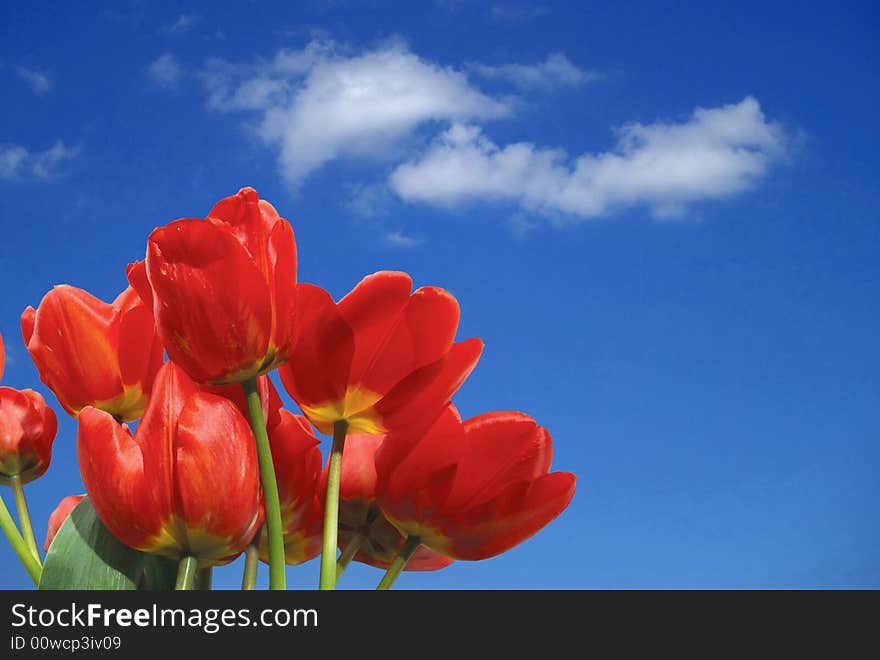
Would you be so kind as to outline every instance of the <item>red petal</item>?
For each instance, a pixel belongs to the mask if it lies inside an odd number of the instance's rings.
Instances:
[[[455,343],[441,360],[415,371],[397,385],[374,407],[381,416],[384,427],[389,431],[399,428],[423,429],[432,422],[474,369],[484,346],[478,338]]]
[[[172,513],[167,501],[159,503],[164,498],[157,498],[152,484],[145,483],[143,459],[140,446],[133,440],[127,426],[117,423],[110,414],[88,406],[80,413],[78,432],[78,452],[80,472],[91,502],[98,516],[111,533],[122,542],[139,549],[147,549]]]
[[[47,552],[58,531],[66,520],[74,508],[81,502],[85,495],[73,495],[63,498],[59,504],[49,517],[45,541],[43,548]]]
[[[293,350],[296,322],[295,316],[297,271],[297,258],[294,234],[290,224],[285,220],[281,220],[275,225],[269,240],[269,256],[272,269],[271,281],[273,296],[274,329],[272,336],[272,343],[280,355],[279,362],[283,362]]]
[[[384,439],[383,435],[357,434],[351,434],[346,437],[344,449],[340,481],[340,499],[358,499],[370,501],[375,499],[376,483],[377,478],[375,463],[375,456]]]
[[[260,522],[259,474],[254,440],[249,425],[236,406],[226,398],[205,392],[198,392],[189,398],[180,413],[176,431],[174,476],[177,514],[186,528],[187,548],[200,558],[223,559],[242,552],[256,532]]]
[[[288,363],[279,370],[284,385],[291,396],[299,405],[316,405],[344,399],[354,350],[354,340],[351,328],[343,319],[329,294],[319,287],[309,284],[300,284],[297,288],[297,340]]]
[[[261,202],[256,191],[248,187],[242,189],[235,195],[222,199],[212,208],[207,217],[212,221],[218,221],[224,225],[246,249],[262,273],[268,278],[270,274],[268,247],[269,237],[274,227],[280,219],[274,208],[266,202]]]
[[[382,271],[363,278],[338,304],[339,313],[352,330],[355,338],[355,353],[347,382],[352,385],[360,384],[367,371],[372,369],[378,357],[389,342],[407,304],[412,286],[411,278],[405,273],[393,271]]]
[[[127,278],[131,286],[137,293],[148,309],[153,310],[153,298],[152,289],[149,282],[146,270],[146,261],[137,261],[128,265],[126,270]]]
[[[148,244],[147,271],[155,298],[154,309],[160,334],[170,358],[183,366],[190,375],[200,382],[220,383],[246,379],[257,374],[266,356],[271,328],[271,308],[268,282],[249,254],[230,232],[210,223],[197,220],[180,220],[154,231]]]
[[[175,429],[178,418],[188,399],[198,391],[198,387],[179,366],[172,362],[166,362],[158,372],[149,403],[137,431],[137,441],[143,452],[143,469],[158,507],[163,511],[171,512],[175,510],[174,478],[175,466]]]
[[[491,412],[473,418],[464,422],[467,450],[459,462],[455,481],[445,506],[449,511],[475,506],[495,497],[510,484],[534,479],[548,472],[552,455],[552,444],[549,434],[527,415],[517,412]]]
[[[562,512],[567,507],[575,492],[575,475],[563,472],[555,472],[543,476],[534,481],[510,485],[502,494],[464,515],[438,522],[438,527],[444,538],[442,548],[445,553],[457,559],[476,560],[485,559],[499,554],[521,543],[539,531]]]
[[[421,287],[410,297],[396,324],[364,373],[362,384],[368,390],[380,393],[387,393],[399,382],[415,370],[441,359],[452,346],[459,320],[459,306],[454,297],[445,290],[434,287]]]

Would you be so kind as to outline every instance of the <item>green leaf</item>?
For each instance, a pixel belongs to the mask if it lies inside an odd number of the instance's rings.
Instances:
[[[84,590],[135,590],[144,571],[144,563],[146,555],[123,544],[112,536],[97,516],[89,501],[86,497],[75,508],[59,530],[46,556],[39,586],[41,590],[79,589]]]

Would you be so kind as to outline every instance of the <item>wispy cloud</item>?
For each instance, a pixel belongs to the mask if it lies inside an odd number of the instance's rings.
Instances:
[[[563,144],[556,147],[525,141],[497,144],[486,133],[490,121],[512,118],[530,97],[560,87],[584,84],[597,75],[574,64],[563,53],[553,53],[537,64],[506,63],[458,68],[423,59],[397,40],[363,52],[326,40],[314,40],[302,49],[278,51],[273,58],[244,62],[210,59],[200,72],[206,90],[208,107],[216,112],[241,114],[250,120],[247,126],[277,153],[281,174],[292,187],[298,187],[314,172],[340,157],[379,163],[390,172],[385,178],[346,183],[351,194],[341,201],[357,216],[372,218],[384,215],[388,206],[405,201],[453,208],[464,203],[499,202],[513,206],[513,227],[521,234],[534,226],[533,217],[546,216],[555,223],[605,216],[627,207],[644,206],[658,219],[679,216],[693,203],[732,196],[757,185],[788,150],[789,138],[779,125],[765,117],[756,98],[748,97],[732,105],[696,109],[682,120],[627,124],[616,131],[616,141],[605,151],[572,155]],[[478,78],[504,79],[529,92],[517,97],[489,93],[474,82]]]
[[[478,63],[471,65],[470,69],[483,78],[506,80],[523,89],[535,88],[548,90],[564,87],[574,87],[582,85],[597,78],[598,74],[594,72],[582,69],[574,64],[562,53],[552,53],[542,62],[527,65],[521,64],[506,64],[494,66]]]
[[[53,87],[53,80],[45,73],[32,68],[22,67],[17,67],[16,72],[19,77],[26,81],[33,91],[37,94],[44,94],[49,92]]]
[[[203,74],[209,95],[209,107],[219,111],[241,111],[259,113],[258,134],[269,144],[277,148],[282,172],[288,182],[296,185],[327,162],[339,157],[388,158],[420,127],[436,121],[470,121],[505,116],[511,111],[504,102],[486,95],[469,83],[464,72],[423,60],[397,41],[355,56],[329,42],[313,42],[303,50],[279,52],[273,60],[249,66],[216,59],[208,62]]]
[[[771,163],[785,154],[787,139],[779,125],[766,120],[756,99],[748,97],[738,103],[710,109],[697,108],[686,122],[631,124],[619,129],[616,147],[608,152],[582,155],[572,160],[563,149],[553,149],[522,142],[500,147],[487,138],[478,127],[458,123],[442,134],[423,156],[398,166],[390,177],[391,188],[405,200],[446,206],[477,200],[497,200],[515,204],[522,209],[558,218],[592,218],[602,216],[621,208],[644,204],[659,218],[678,217],[690,203],[729,196],[749,188],[765,175]]]
[[[194,13],[184,13],[179,15],[174,22],[164,27],[162,30],[165,34],[173,35],[182,34],[189,31],[199,20],[199,15]]]
[[[52,147],[42,151],[34,151],[19,145],[10,145],[0,146],[0,180],[47,180],[52,179],[60,175],[64,164],[77,156],[80,151],[79,147],[68,147],[59,139]]]
[[[165,53],[157,58],[147,66],[147,74],[154,84],[167,88],[171,88],[177,85],[183,74],[183,70],[174,55],[170,53]]]
[[[417,246],[421,244],[423,240],[408,236],[399,231],[394,231],[385,235],[384,241],[388,246],[403,248],[409,248]]]

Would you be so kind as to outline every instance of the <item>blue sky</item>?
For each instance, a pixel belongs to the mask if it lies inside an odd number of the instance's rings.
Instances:
[[[5,4],[0,13],[0,73],[6,102],[0,105],[0,327],[9,353],[4,385],[37,388],[57,410],[61,423],[50,472],[26,489],[39,533],[60,497],[83,491],[76,467],[75,426],[39,380],[22,343],[17,319],[54,284],[71,283],[109,301],[125,286],[124,265],[143,256],[148,231],[179,217],[202,217],[218,199],[251,184],[294,224],[300,253],[299,276],[342,296],[364,275],[380,269],[405,269],[417,283],[446,286],[462,303],[461,337],[481,336],[487,345],[482,360],[455,400],[465,417],[500,408],[527,411],[554,434],[555,467],[581,475],[570,509],[536,537],[498,558],[400,578],[399,588],[503,587],[880,587],[878,380],[880,237],[877,197],[878,15],[871,3],[829,5],[665,3],[315,2],[95,3],[90,13],[69,5]],[[28,587],[27,577],[8,548],[1,547],[0,587]],[[288,570],[290,586],[310,588],[317,583],[317,561]],[[348,588],[373,588],[379,571],[357,565],[343,579]],[[216,572],[217,585],[234,588],[241,577],[237,566]]]

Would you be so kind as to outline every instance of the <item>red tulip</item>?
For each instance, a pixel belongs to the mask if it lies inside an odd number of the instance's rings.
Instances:
[[[261,200],[252,188],[244,188],[239,193],[218,201],[205,220],[181,219],[154,230],[149,238],[146,262],[129,265],[129,279],[145,300],[151,300],[159,334],[171,359],[179,364],[196,382],[218,384],[244,381],[277,367],[288,357],[293,338],[294,305],[296,289],[296,247],[292,228],[267,201]]]
[[[206,564],[219,564],[231,560],[246,547],[262,523],[257,457],[250,428],[239,408],[227,398],[200,388],[176,364],[169,362],[160,369],[149,404],[135,434],[104,411],[87,406],[79,417],[78,447],[80,471],[91,502],[100,519],[114,536],[133,548],[173,557],[194,556]]]
[[[332,433],[335,421],[346,421],[351,432],[377,434],[395,428],[430,424],[473,369],[482,350],[482,343],[478,338],[454,343],[459,317],[459,304],[449,292],[435,287],[422,287],[411,294],[412,281],[405,273],[383,271],[367,277],[337,304],[329,294],[317,286],[302,283],[298,288],[298,338],[289,362],[280,372],[285,387],[309,419],[323,433]]]
[[[85,495],[73,495],[63,498],[56,508],[49,517],[44,545],[44,550],[48,552],[49,548],[57,533],[74,508],[84,499]]]
[[[379,491],[377,497],[381,509],[394,525],[406,534],[418,537],[424,545],[455,559],[480,560],[500,554],[534,535],[567,507],[575,491],[575,475],[564,472],[548,472],[552,455],[552,441],[548,432],[527,415],[517,412],[491,412],[462,422],[454,406],[450,405],[425,434],[399,433],[386,439],[376,456]]]
[[[345,447],[341,472],[339,518],[339,548],[343,549],[354,541],[360,543],[360,549],[352,559],[380,568],[387,569],[405,542],[405,537],[388,520],[381,512],[376,500],[377,476],[375,465],[375,455],[384,440],[384,436],[363,434],[350,437]],[[453,560],[421,545],[408,561],[404,570],[415,571],[432,571],[448,566]]]
[[[315,436],[308,421],[303,417],[283,409],[278,411],[278,422],[268,427],[268,432],[280,499],[286,562],[293,565],[302,563],[318,555],[321,551],[323,524],[323,493],[321,489],[321,453],[318,440]],[[261,558],[268,562],[268,537],[263,533],[260,544]]]
[[[52,447],[57,430],[57,420],[54,412],[48,407],[40,394],[30,389],[18,390],[7,387],[0,387],[0,484],[10,485],[12,477],[18,476],[23,485],[43,475],[48,468],[51,461]]]
[[[154,378],[163,360],[162,346],[156,335],[151,312],[130,286],[111,304],[107,304],[81,289],[65,285],[54,287],[43,299],[36,311],[30,306],[22,313],[21,326],[25,342],[42,380],[55,394],[61,404],[70,415],[77,416],[83,407],[92,406],[105,411],[122,420],[133,420],[140,417],[147,403]]]

